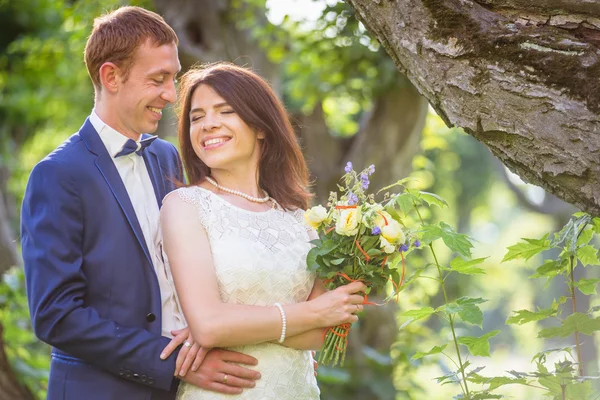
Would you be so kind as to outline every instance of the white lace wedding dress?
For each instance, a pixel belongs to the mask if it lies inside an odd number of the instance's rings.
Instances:
[[[175,190],[181,199],[196,206],[198,210],[198,223],[202,224],[208,234],[222,301],[229,303],[272,306],[277,302],[284,304],[302,302],[308,298],[314,282],[314,275],[306,270],[306,254],[310,248],[308,230],[304,224],[302,210],[288,211],[273,209],[263,212],[254,212],[238,208],[212,192],[199,187],[188,187]],[[258,358],[258,366],[252,367],[262,374],[253,389],[245,389],[241,395],[232,396],[204,390],[181,382],[176,400],[216,400],[220,399],[277,400],[304,400],[319,399],[319,391],[316,381],[311,353],[286,347],[274,342],[228,348]]]

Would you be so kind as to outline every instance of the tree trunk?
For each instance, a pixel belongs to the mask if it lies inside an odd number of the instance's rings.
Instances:
[[[598,116],[600,109],[600,25],[598,0],[550,0],[534,2],[522,0],[347,0],[357,10],[357,16],[390,54],[397,66],[429,101],[448,126],[458,126],[482,142],[508,167],[526,181],[540,186],[564,200],[594,215],[600,215],[600,120]]]

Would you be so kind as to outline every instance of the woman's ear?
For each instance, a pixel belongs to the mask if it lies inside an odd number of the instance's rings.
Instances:
[[[257,134],[257,139],[261,140],[265,139],[265,135],[264,132],[260,131],[258,131]]]
[[[118,89],[120,69],[112,62],[106,62],[100,67],[99,72],[100,81],[103,88],[110,92],[114,93]]]

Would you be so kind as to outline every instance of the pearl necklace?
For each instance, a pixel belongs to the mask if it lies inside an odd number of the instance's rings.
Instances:
[[[227,188],[219,184],[207,175],[206,179],[208,182],[220,190],[235,195],[242,197],[249,201],[257,203],[265,203],[270,200],[272,200],[269,195],[265,192],[266,196],[262,198],[254,197],[240,191]],[[273,201],[275,205],[275,201],[273,200]]]

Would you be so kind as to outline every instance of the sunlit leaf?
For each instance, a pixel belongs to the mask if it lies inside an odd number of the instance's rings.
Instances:
[[[422,358],[426,356],[437,354],[441,353],[447,346],[447,344],[446,344],[442,346],[436,346],[427,352],[417,352],[412,358],[412,360],[417,360]]]
[[[577,257],[581,263],[585,266],[590,265],[600,265],[600,261],[598,258],[597,250],[593,246],[587,245],[577,249],[576,253]]]
[[[466,260],[459,256],[453,259],[450,263],[450,269],[459,273],[466,275],[485,274],[485,271],[481,268],[476,266],[484,262],[488,257],[470,260]]]
[[[600,317],[596,318],[593,318],[587,314],[579,313],[574,313],[567,317],[562,323],[561,327],[554,327],[543,329],[538,333],[538,337],[542,338],[563,337],[568,337],[576,331],[582,334],[589,335],[593,335],[595,332],[600,330]]]
[[[500,333],[500,330],[495,330],[490,332],[479,337],[463,336],[458,338],[458,342],[468,348],[470,353],[474,356],[483,356],[490,357],[490,348],[489,339],[495,336]]]
[[[558,313],[558,309],[559,303],[554,302],[552,307],[544,309],[538,309],[537,313],[527,310],[523,310],[513,311],[514,315],[508,318],[506,322],[508,324],[513,324],[522,325],[529,322],[542,320],[549,317],[554,316]]]
[[[580,279],[579,281],[575,283],[575,285],[581,292],[582,293],[586,295],[597,294],[596,290],[596,286],[599,281],[600,283],[600,279]]]
[[[434,205],[440,207],[438,208],[443,208],[448,206],[448,203],[441,197],[436,194],[422,191],[418,191],[418,197],[429,205]]]
[[[541,239],[532,239],[522,238],[523,242],[518,243],[512,246],[508,247],[508,253],[504,257],[502,261],[503,262],[509,261],[515,259],[523,258],[527,260],[545,250],[547,250],[551,247],[550,242],[547,238],[549,234],[545,234]]]

